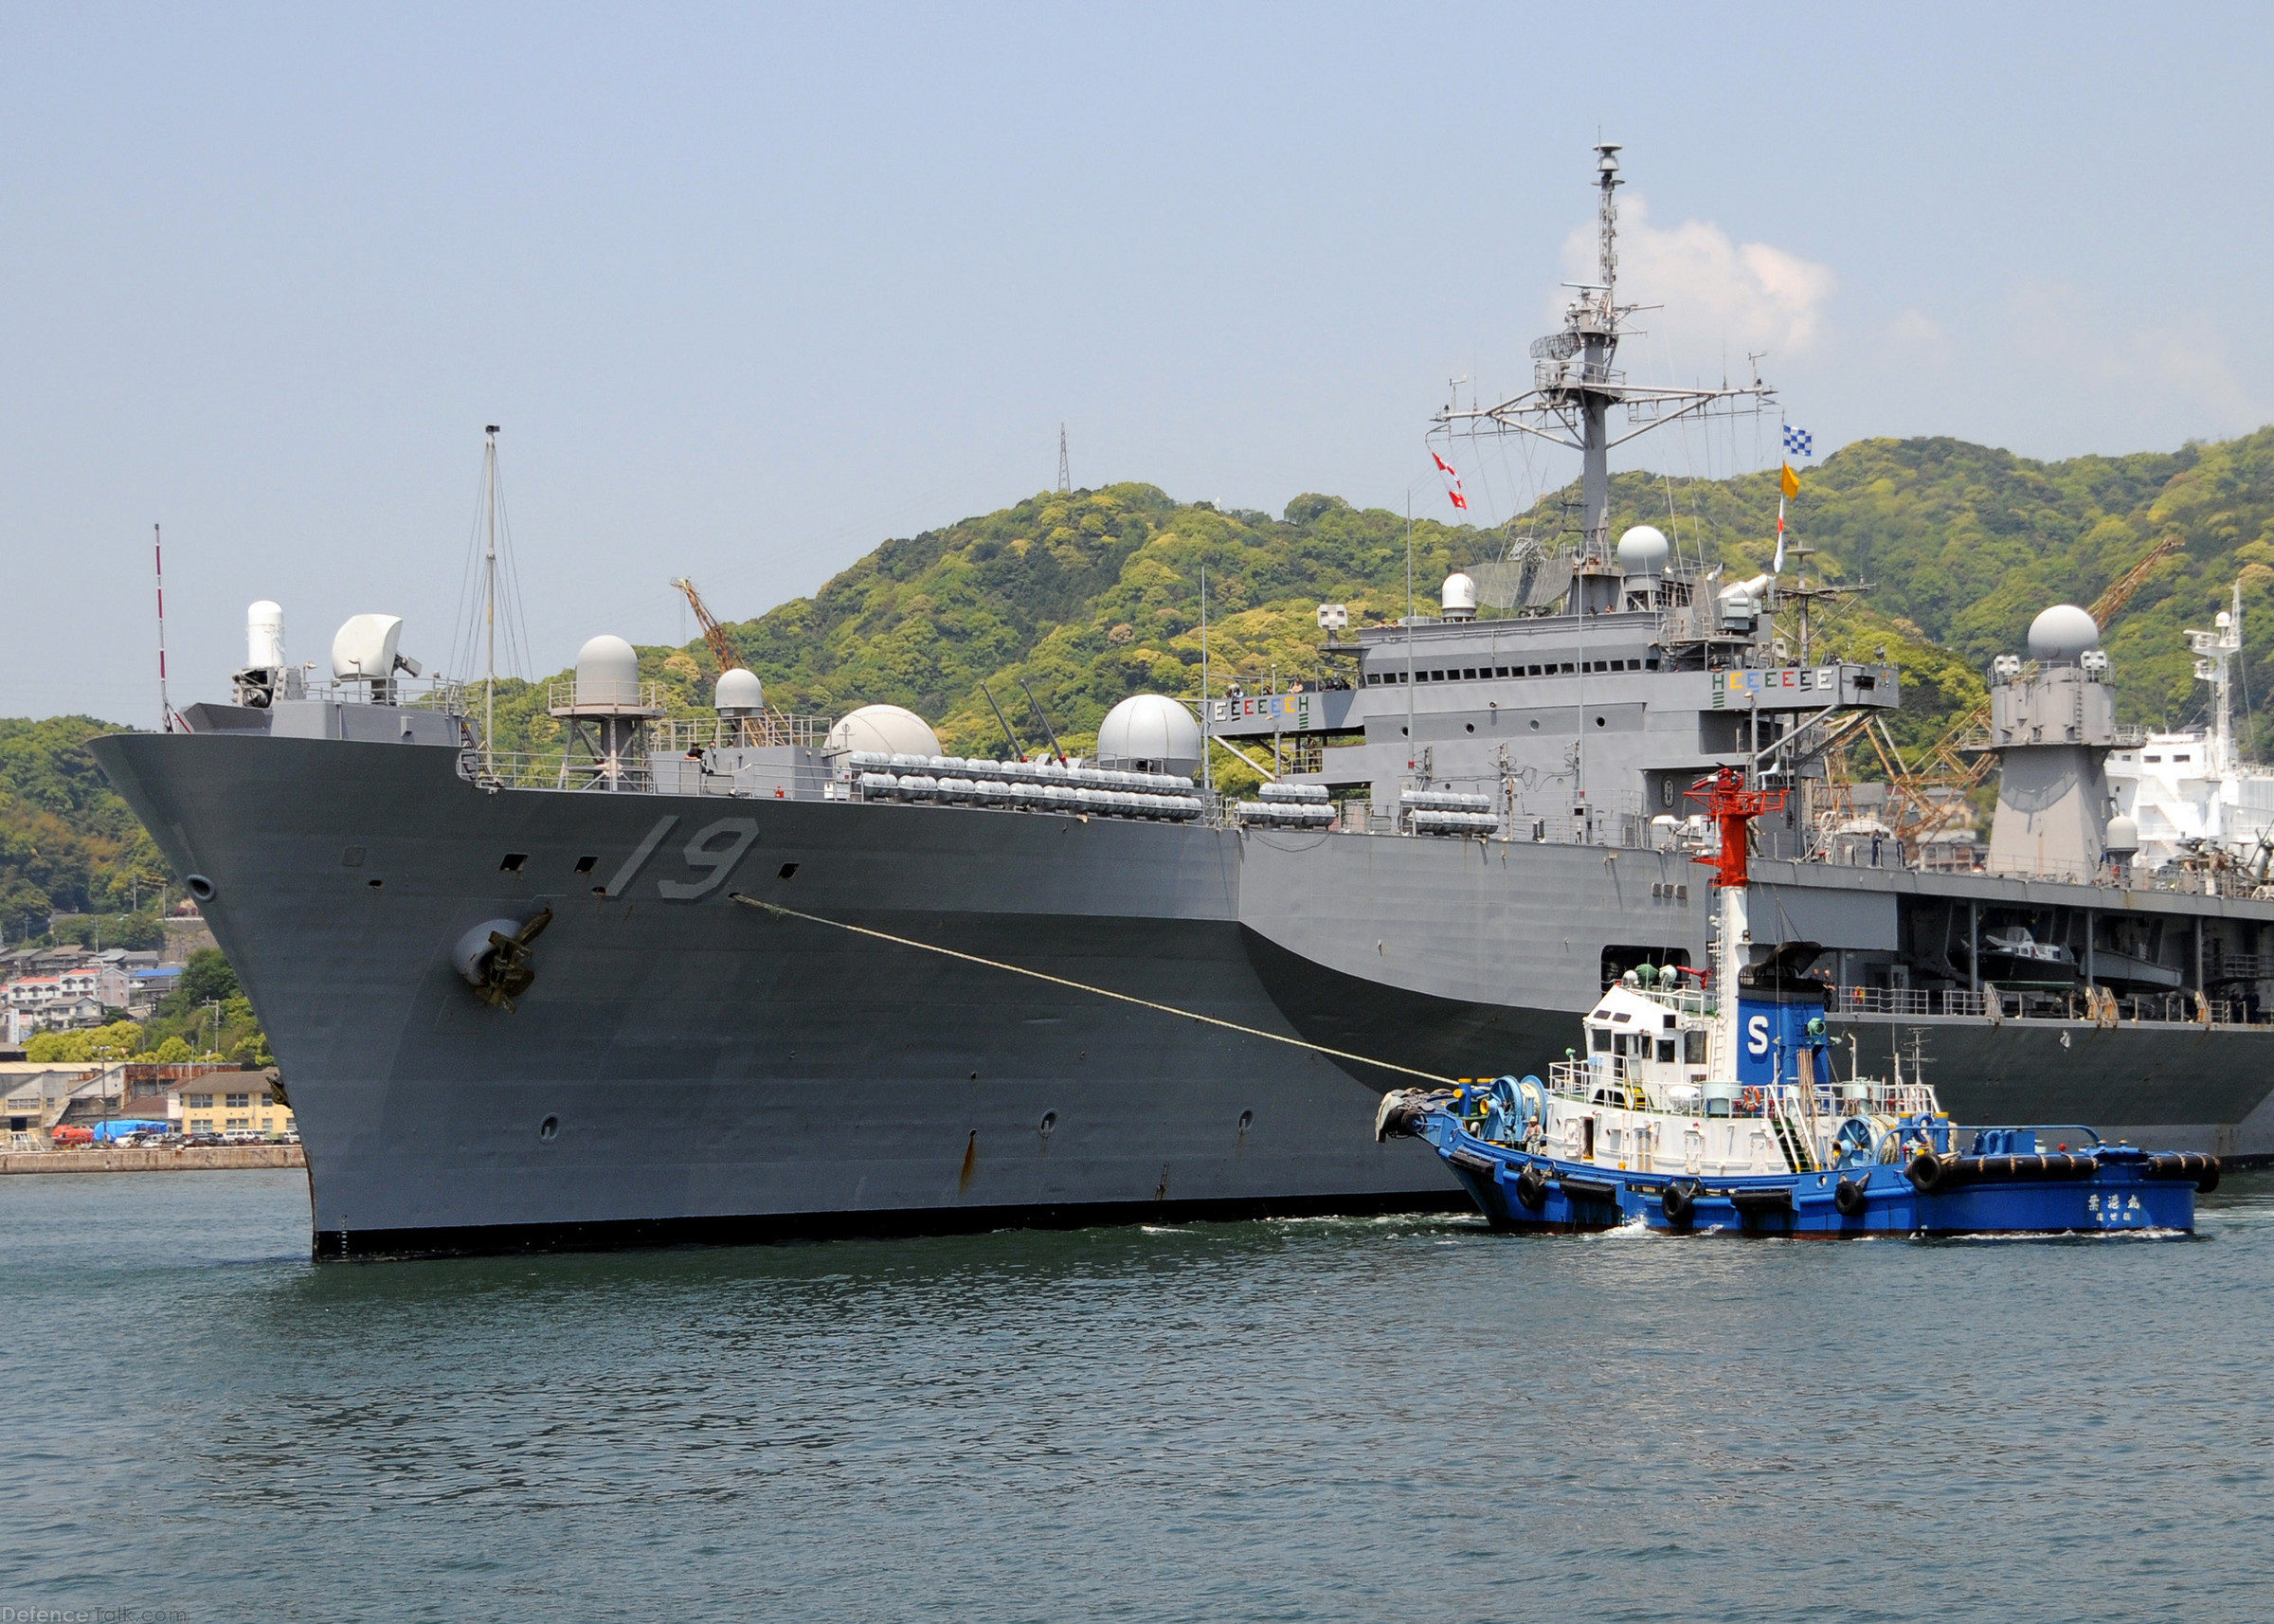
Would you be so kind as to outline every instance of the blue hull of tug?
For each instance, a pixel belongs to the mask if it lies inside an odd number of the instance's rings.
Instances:
[[[1924,1194],[1900,1165],[1874,1164],[1821,1172],[1703,1179],[1629,1172],[1532,1153],[1476,1138],[1446,1111],[1431,1111],[1420,1128],[1495,1228],[1557,1232],[1605,1230],[1639,1221],[1653,1230],[1840,1238],[1872,1236],[2193,1233],[2198,1183],[2216,1184],[2215,1162],[2195,1177],[2148,1177],[2152,1159],[2128,1147],[2104,1148],[2093,1157],[1966,1159],[1992,1164],[1981,1180]],[[2085,1164],[2091,1171],[2047,1178],[2016,1177],[1999,1162]],[[1852,1186],[1842,1211],[1841,1185]]]

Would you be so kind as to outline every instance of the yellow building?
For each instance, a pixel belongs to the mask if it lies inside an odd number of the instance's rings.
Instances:
[[[292,1110],[276,1099],[261,1074],[215,1073],[178,1086],[182,1129],[186,1133],[249,1131],[265,1134],[294,1131],[297,1127]]]

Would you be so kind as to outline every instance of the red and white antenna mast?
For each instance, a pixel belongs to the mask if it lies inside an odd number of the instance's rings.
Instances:
[[[156,579],[157,634],[157,659],[163,731],[175,731],[175,715],[168,696],[162,536],[161,527],[153,523],[153,556]]]

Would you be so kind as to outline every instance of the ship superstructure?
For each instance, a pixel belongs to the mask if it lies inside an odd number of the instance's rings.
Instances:
[[[2116,734],[2032,735],[2066,694],[2097,730],[2107,665],[2073,640],[2013,667],[1994,739],[2012,780],[1998,817],[2023,819],[1990,873],[1919,873],[1894,844],[1823,841],[1806,807],[1836,728],[1900,703],[1894,669],[1781,647],[1772,617],[1791,593],[1774,573],[1733,581],[1647,526],[1609,536],[1607,456],[1617,436],[1678,415],[1758,406],[1768,389],[1642,390],[1616,373],[1615,147],[1597,150],[1603,274],[1540,352],[1534,390],[1464,420],[1481,431],[1564,434],[1585,464],[1579,545],[1487,562],[1489,618],[1470,571],[1444,583],[1437,616],[1356,629],[1322,604],[1328,680],[1279,693],[1132,696],[1108,715],[1092,760],[950,757],[921,716],[880,704],[824,720],[778,712],[749,671],[723,673],[712,717],[671,718],[621,639],[594,638],[548,705],[567,745],[540,758],[499,750],[464,689],[419,676],[394,616],[359,616],[340,632],[327,685],[284,665],[277,605],[263,603],[232,703],[191,705],[170,733],[107,736],[90,746],[199,900],[264,1021],[309,1151],[318,1253],[336,1255],[1459,1203],[1459,1189],[1425,1146],[1370,1142],[1375,1106],[1390,1086],[1550,1067],[1581,1015],[1629,973],[1704,966],[1715,927],[1703,880],[1721,833],[1682,803],[1688,785],[1724,768],[1789,797],[1758,825],[1747,906],[1782,975],[1819,987],[1835,1039],[1881,1054],[1922,1044],[1947,1103],[1975,1121],[2061,1120],[2220,1155],[2274,1153],[2274,1029],[2258,1019],[2274,964],[2274,904],[2222,877],[2186,889],[2114,857],[2101,773]],[[1206,782],[1211,741],[1249,750],[1275,738],[1264,791],[1226,805]]]
[[[2244,614],[2241,583],[2234,584],[2230,606],[2216,613],[2211,628],[2187,631],[2196,679],[2210,687],[2208,725],[2192,731],[2148,731],[2110,758],[2109,773],[2117,813],[2131,821],[2127,831],[2139,863],[2152,870],[2176,865],[2187,871],[2241,871],[2264,881],[2274,857],[2274,768],[2248,760],[2237,740],[2234,720],[2237,677],[2234,666],[2244,648]]]

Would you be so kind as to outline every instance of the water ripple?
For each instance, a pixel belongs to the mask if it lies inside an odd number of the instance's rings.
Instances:
[[[2232,1176],[2193,1245],[1769,1244],[1499,1237],[1468,1219],[1406,1217],[318,1269],[298,1254],[306,1198],[287,1174],[0,1182],[13,1337],[0,1362],[13,1403],[10,1521],[0,1573],[15,1604],[178,1606],[202,1618],[653,1617],[684,1610],[857,1619],[1490,1618],[1574,1613],[1599,1619],[2264,1617],[2273,1613],[2264,1349],[2274,1336],[2274,1176]]]

